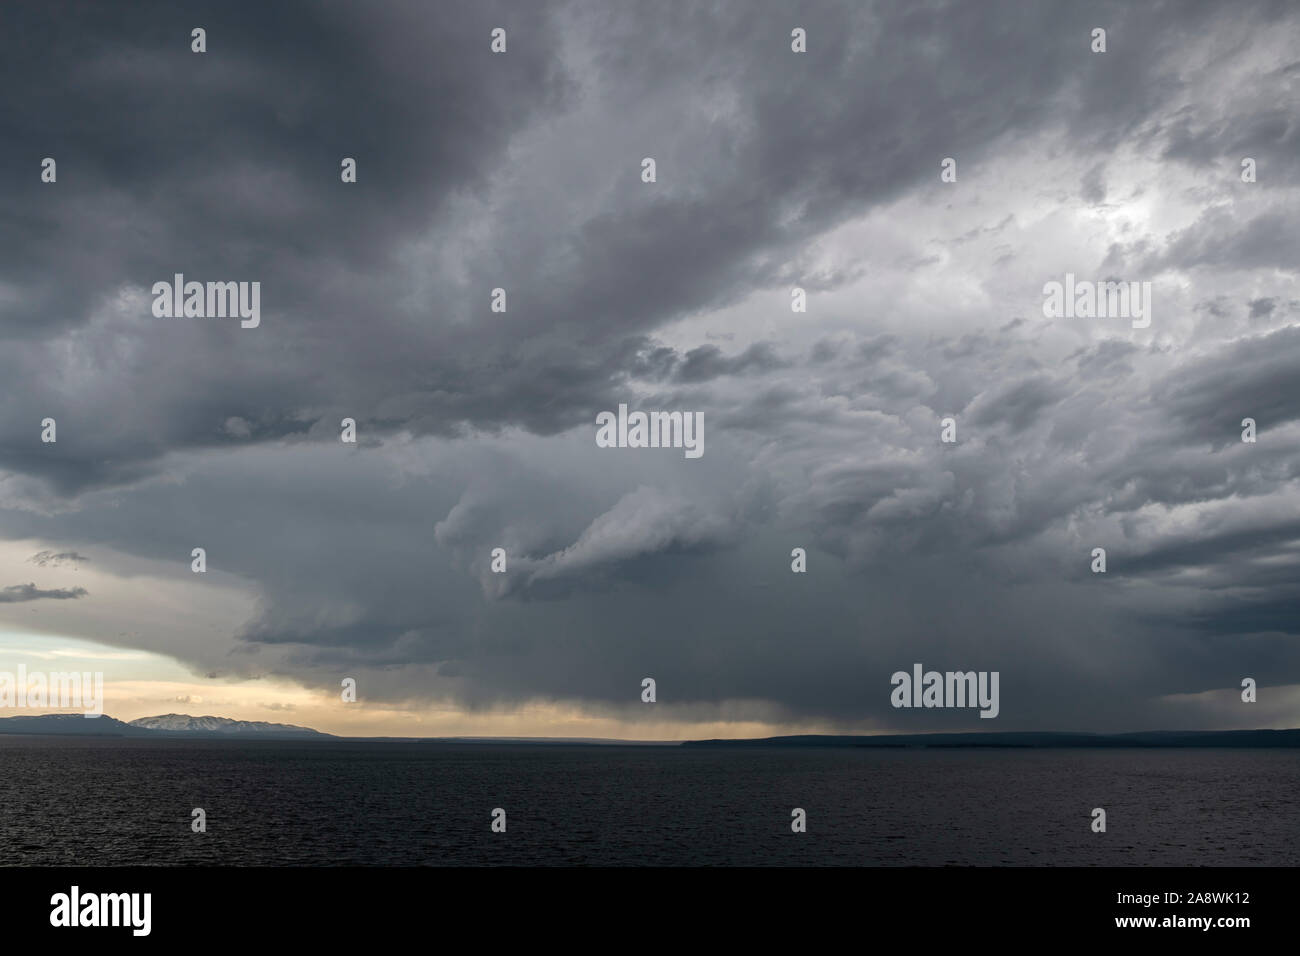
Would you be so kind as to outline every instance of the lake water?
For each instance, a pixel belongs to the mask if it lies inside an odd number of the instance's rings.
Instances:
[[[684,748],[145,740],[0,736],[0,841],[7,865],[225,864],[230,865],[1133,865],[1300,865],[1300,752],[1293,750],[1143,749],[1061,750],[688,749]],[[791,809],[807,811],[807,833],[791,833]],[[1107,833],[1089,829],[1094,806],[1107,812]],[[492,809],[506,809],[506,833],[490,832]],[[206,810],[207,833],[191,832],[191,810]]]

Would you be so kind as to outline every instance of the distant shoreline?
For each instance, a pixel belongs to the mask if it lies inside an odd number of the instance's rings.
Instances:
[[[1151,731],[1111,734],[1068,732],[985,732],[894,735],[809,735],[676,741],[646,741],[591,738],[451,737],[348,737],[326,734],[306,728],[286,728],[282,725],[260,725],[263,729],[237,731],[149,729],[109,717],[86,718],[76,714],[0,718],[0,735],[128,739],[139,740],[151,739],[349,743],[434,744],[494,747],[508,746],[665,747],[692,749],[726,748],[921,749],[1101,749],[1126,748],[1161,749],[1178,748],[1283,749],[1300,748],[1300,729],[1209,731]]]
[[[1300,729],[1268,730],[1257,729],[1228,731],[1151,731],[1110,734],[1067,732],[986,732],[897,735],[807,735],[752,739],[722,739],[683,742],[683,746],[692,748],[741,747],[916,749],[1005,749],[1216,748],[1283,749],[1300,748]]]

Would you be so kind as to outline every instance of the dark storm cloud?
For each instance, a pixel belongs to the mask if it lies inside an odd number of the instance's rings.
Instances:
[[[6,151],[3,173],[3,334],[11,341],[1,362],[17,402],[4,424],[5,466],[46,475],[61,491],[138,479],[144,464],[177,447],[222,444],[227,419],[246,420],[252,440],[272,440],[304,431],[334,399],[366,408],[376,403],[382,355],[403,366],[397,380],[418,388],[418,357],[434,349],[416,329],[388,320],[401,293],[390,285],[393,249],[435,221],[449,197],[482,184],[519,126],[564,96],[545,10],[480,4],[379,4],[284,4],[274,6],[137,4],[115,10],[93,5],[8,5],[3,12],[6,63],[23,84],[3,110],[3,139],[25,148]],[[179,271],[196,280],[261,280],[270,335],[255,343],[222,321],[153,319],[147,299],[131,304],[126,319],[95,326],[88,319],[127,286],[144,290]],[[48,374],[61,360],[39,343],[79,325],[76,343],[90,369]],[[483,37],[507,13],[513,27],[528,38],[504,60],[491,61]],[[32,454],[29,424],[48,415],[80,435]],[[349,190],[338,179],[342,156],[357,157],[360,183]],[[57,184],[42,184],[32,173],[45,155],[59,161]],[[191,53],[189,33],[196,24],[208,29],[208,53]],[[464,414],[454,406],[442,414],[444,429]]]
[[[383,265],[394,244],[423,227],[452,192],[482,183],[517,126],[563,93],[549,50],[555,43],[542,10],[509,9],[511,23],[535,42],[518,46],[507,61],[492,61],[480,40],[505,13],[499,5],[386,3],[367,10],[350,3],[288,3],[262,9],[254,5],[139,3],[114,9],[92,4],[10,5],[6,8],[6,62],[24,87],[5,104],[4,138],[28,148],[7,153],[5,205],[37,226],[34,237],[20,221],[8,223],[6,279],[39,281],[52,293],[6,315],[14,326],[45,334],[62,324],[81,322],[93,301],[123,282],[145,283],[179,269],[198,275],[260,275],[277,289],[279,308],[314,312],[335,294],[318,281],[331,270],[367,273]],[[363,172],[361,189],[340,189],[339,164],[342,156],[357,156]],[[45,155],[61,159],[59,184],[50,190],[29,173]],[[191,53],[189,33],[198,24],[208,31],[208,53]]]
[[[724,376],[742,375],[749,371],[770,371],[790,364],[780,357],[770,343],[757,343],[738,354],[728,355],[716,345],[703,345],[681,354],[671,348],[657,347],[641,356],[633,370],[637,377],[651,379],[671,379],[679,383],[698,384]]]
[[[912,663],[1004,671],[1004,721],[1055,729],[1162,718],[1152,698],[1221,687],[1235,660],[1225,644],[1180,654],[1178,635],[1250,635],[1274,682],[1300,681],[1300,664],[1284,650],[1296,451],[1285,435],[1297,416],[1300,349],[1282,281],[1300,259],[1294,202],[1237,180],[1236,153],[1253,148],[1276,184],[1295,126],[1277,105],[1295,74],[1276,65],[1240,77],[1214,38],[1275,35],[1296,25],[1281,3],[1176,5],[593,3],[3,6],[0,33],[9,70],[0,189],[0,368],[7,400],[0,426],[4,536],[152,558],[187,575],[191,547],[258,594],[252,617],[223,622],[229,644],[151,645],[211,674],[288,676],[324,688],[355,672],[372,700],[450,696],[471,707],[544,698],[616,710],[651,672],[666,701],[776,717],[890,721],[888,673]],[[989,274],[1044,245],[996,179],[1040,138],[1074,171],[1043,171],[1062,248],[1080,211],[1142,193],[1115,153],[1127,143],[1182,168],[1214,167],[1201,212],[1168,235],[1124,225],[1096,275],[1187,273],[1202,326],[1170,307],[1148,340],[1045,325],[1034,301],[987,308]],[[624,402],[703,411],[704,458],[593,447],[593,415]],[[180,270],[190,279],[261,281],[263,325],[151,316],[149,285]],[[843,290],[897,271],[962,280],[958,294],[903,292],[842,307],[856,320],[790,326],[789,286],[817,291],[825,315]],[[928,213],[945,155],[978,184],[984,224],[939,237]],[[833,236],[834,230],[897,204],[902,250]],[[1111,550],[1109,578],[1087,571],[1094,546]],[[1097,23],[1110,31],[1105,59],[1086,50]],[[1239,420],[1257,419],[1262,442],[1242,448]],[[939,442],[939,417],[958,417],[959,443]],[[357,419],[359,447],[338,442],[340,418]],[[788,53],[793,25],[808,29],[810,53]],[[506,26],[510,52],[492,56],[487,33]],[[59,159],[59,183],[40,184],[38,161]],[[208,28],[208,54],[188,52],[193,25]],[[341,157],[358,158],[358,184],[339,183]],[[809,574],[790,573],[793,547],[809,550]],[[58,443],[38,441],[44,417],[58,419]],[[642,157],[657,159],[658,183],[640,182]],[[508,311],[489,311],[494,287],[508,290]],[[494,547],[510,555],[506,575],[489,568]]]
[[[1250,317],[1253,318],[1265,317],[1271,315],[1276,307],[1276,299],[1265,297],[1264,298],[1256,299],[1249,302],[1250,312]]]
[[[1229,208],[1220,207],[1206,211],[1197,223],[1176,235],[1166,251],[1148,264],[1154,269],[1205,266],[1216,268],[1289,268],[1295,265],[1290,253],[1300,244],[1300,226],[1291,215],[1280,211],[1267,211],[1245,222],[1240,221]]]
[[[848,216],[933,177],[937,158],[955,152],[976,163],[1004,137],[1049,122],[1095,131],[1136,123],[1161,88],[1146,58],[1122,51],[1083,79],[1084,98],[1066,95],[1081,79],[1058,65],[1093,22],[1081,13],[1032,6],[869,9],[820,3],[800,12],[819,49],[782,72],[769,69],[770,56],[789,47],[785,7],[437,4],[282,5],[146,6],[111,13],[98,7],[9,6],[10,68],[33,89],[6,109],[5,140],[29,147],[8,152],[4,281],[12,287],[4,328],[30,344],[0,363],[20,400],[3,429],[5,466],[46,476],[61,491],[135,480],[168,450],[228,442],[223,423],[240,418],[254,441],[278,440],[347,414],[380,427],[444,435],[516,425],[550,435],[612,404],[620,371],[634,363],[644,333],[684,312],[722,304],[775,279],[769,261]],[[582,144],[603,161],[604,206],[577,221],[554,221],[566,206],[521,202],[475,226],[466,276],[432,263],[436,285],[427,302],[406,303],[411,276],[394,262],[403,243],[425,230],[447,244],[467,245],[448,206],[504,173],[549,192],[549,157],[509,157],[513,138],[577,111],[584,99],[601,98],[622,111],[583,131]],[[36,343],[81,325],[124,286],[142,288],[179,270],[194,278],[248,278],[263,282],[265,327],[251,333],[211,320],[154,320],[137,300],[124,318],[83,328],[74,346],[99,372],[61,389],[39,371],[60,363],[59,351]],[[702,91],[732,103],[731,111],[644,139],[628,117],[678,113]],[[1107,16],[1130,45],[1171,26],[1154,13],[1114,7]],[[31,421],[77,419],[79,441],[31,451]],[[562,58],[565,39],[598,44],[592,72]],[[1208,28],[1221,13],[1206,4],[1183,12],[1177,30]],[[491,56],[484,37],[497,23],[509,23],[514,40],[505,56]],[[647,191],[638,180],[640,156],[659,152],[660,189]],[[39,183],[36,163],[42,155],[63,156],[58,185]],[[515,303],[505,316],[486,312],[488,290],[507,286]],[[338,182],[339,158],[356,155],[362,172],[355,188]],[[209,32],[209,53],[189,52],[189,28],[202,20]]]
[[[84,588],[58,589],[40,589],[33,583],[10,586],[0,589],[0,603],[14,603],[25,602],[43,599],[53,599],[60,600],[80,598],[88,593]]]
[[[1300,419],[1300,336],[1300,326],[1290,326],[1265,335],[1242,339],[1206,358],[1190,364],[1171,375],[1156,388],[1153,398],[1184,427],[1189,434],[1218,446],[1239,441],[1242,418],[1253,418],[1260,429],[1276,428]]]
[[[1066,395],[1066,391],[1059,384],[1044,376],[1036,376],[1013,384],[997,392],[984,394],[966,410],[972,423],[985,425],[1000,422],[1007,424],[1013,431],[1023,431]]]
[[[1293,184],[1300,182],[1300,174],[1292,160],[1300,144],[1300,125],[1291,106],[1300,87],[1300,59],[1258,76],[1258,87],[1245,86],[1226,91],[1231,98],[1228,108],[1215,115],[1207,115],[1207,111],[1190,105],[1177,112],[1166,125],[1162,156],[1196,166],[1219,165],[1227,175],[1236,176],[1240,171],[1240,159],[1250,156],[1271,180]],[[1261,102],[1253,89],[1271,89],[1278,97]],[[1237,49],[1243,53],[1249,44],[1244,44]]]
[[[89,558],[74,551],[57,553],[46,550],[33,555],[27,559],[30,563],[34,563],[40,567],[60,567],[69,563],[75,566],[78,562],[89,562]]]

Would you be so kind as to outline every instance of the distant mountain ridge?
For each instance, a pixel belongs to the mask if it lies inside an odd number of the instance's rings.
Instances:
[[[331,735],[301,726],[255,721],[244,721],[212,716],[193,717],[188,715],[171,714],[140,718],[129,722],[122,722],[106,715],[90,718],[78,713],[0,718],[0,734],[12,734],[141,737],[244,738],[277,739],[295,738],[338,739]]]
[[[179,714],[167,714],[156,716],[139,718],[128,722],[130,726],[152,731],[172,733],[211,733],[224,735],[297,736],[327,737],[333,736],[302,726],[256,721],[245,721],[208,715],[197,717]]]
[[[148,735],[148,731],[139,729],[105,715],[90,719],[80,713],[30,716],[25,715],[0,719],[0,734],[63,735],[98,736],[127,736],[136,737]]]

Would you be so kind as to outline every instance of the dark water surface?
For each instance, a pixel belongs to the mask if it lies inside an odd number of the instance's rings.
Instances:
[[[145,740],[0,736],[0,844],[5,865],[225,864],[230,865],[718,865],[1300,865],[1300,752],[1293,750],[1146,749],[1064,750],[684,749],[679,748]],[[1107,810],[1107,833],[1090,832],[1092,808]],[[793,807],[807,810],[807,833],[790,832]],[[207,811],[207,833],[191,833],[191,809]],[[490,832],[491,810],[507,811],[507,833]]]

